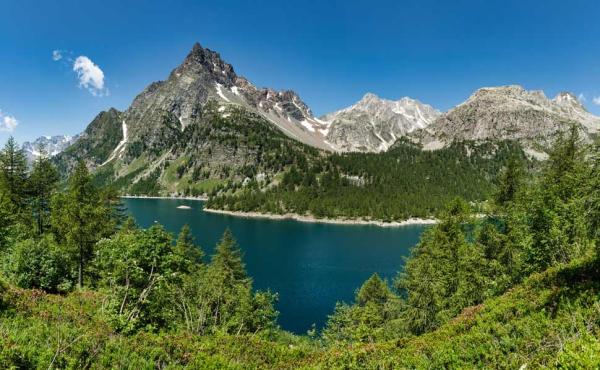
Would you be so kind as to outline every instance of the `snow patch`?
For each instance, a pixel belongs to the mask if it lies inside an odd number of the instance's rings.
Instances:
[[[317,122],[321,124],[326,126],[330,126],[332,122],[330,121],[325,121],[315,117],[313,119]]]
[[[231,102],[224,94],[222,90],[222,85],[218,83],[215,83],[216,85],[218,95],[223,99],[228,102]]]
[[[124,120],[122,123],[122,132],[123,138],[119,143],[105,162],[100,165],[103,166],[108,163],[114,159],[124,151],[126,144],[128,140],[128,129],[126,124]]]
[[[311,132],[315,132],[315,129],[312,124],[305,119],[300,122],[305,128]]]

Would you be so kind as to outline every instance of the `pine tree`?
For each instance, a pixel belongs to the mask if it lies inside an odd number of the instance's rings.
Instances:
[[[482,293],[480,276],[484,267],[481,252],[475,249],[475,246],[467,242],[465,227],[471,220],[469,207],[465,202],[459,199],[454,199],[440,217],[440,223],[425,232],[422,236],[418,245],[414,247],[402,273],[400,273],[396,281],[396,287],[406,294],[403,313],[409,330],[416,334],[432,330],[455,315],[467,305],[480,302]]]
[[[65,243],[71,247],[77,267],[78,285],[80,289],[83,285],[86,266],[94,254],[94,247],[97,241],[106,236],[110,235],[115,229],[111,211],[102,200],[98,190],[94,185],[85,164],[81,161],[75,168],[68,181],[68,187],[66,193],[57,194],[52,200],[52,214],[51,218],[52,226],[58,240]]]
[[[211,260],[211,268],[220,272],[227,276],[231,283],[241,282],[244,283],[250,282],[245,269],[245,265],[242,259],[242,253],[230,230],[228,228],[224,233],[220,242],[216,247],[215,253]]]
[[[589,227],[589,233],[591,238],[595,239],[597,248],[600,248],[600,144],[598,144],[593,148],[592,159],[592,166],[590,176],[589,175],[590,181],[588,187],[586,190],[587,196],[585,208],[586,210],[586,217]]]
[[[386,283],[381,279],[377,273],[374,273],[361,287],[358,291],[356,297],[356,302],[360,305],[365,305],[369,303],[373,303],[379,305],[383,305],[390,299],[391,293]]]
[[[589,182],[590,169],[586,160],[586,153],[585,148],[580,139],[578,129],[574,126],[566,137],[562,136],[557,140],[543,171],[542,176],[534,192],[529,211],[530,215],[530,229],[532,240],[525,250],[525,264],[528,268],[526,272],[541,271],[554,264],[567,262],[583,253],[588,245],[589,226],[586,217],[585,200]]]
[[[50,203],[52,195],[56,188],[59,178],[57,170],[50,161],[43,146],[39,147],[40,156],[35,160],[29,180],[29,185],[31,200],[31,208],[36,224],[38,234],[43,234],[49,222]]]
[[[15,219],[14,214],[14,206],[10,199],[10,195],[5,184],[4,178],[0,177],[0,251],[4,250],[7,245],[10,232],[10,228],[14,223]]]
[[[26,198],[27,176],[27,160],[24,152],[17,144],[13,137],[10,137],[4,147],[0,154],[0,164],[1,174],[4,180],[6,188],[12,202],[19,210],[23,210]]]
[[[524,175],[523,163],[520,157],[514,154],[508,159],[506,166],[499,176],[499,183],[498,188],[494,197],[494,200],[497,206],[501,207],[505,207],[516,200],[518,194],[521,188]]]
[[[203,252],[201,248],[195,244],[194,238],[192,234],[189,225],[185,224],[182,228],[179,234],[173,251],[178,258],[178,270],[184,272],[190,272],[203,263]]]

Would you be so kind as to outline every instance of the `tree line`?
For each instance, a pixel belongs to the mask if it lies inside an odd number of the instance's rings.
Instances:
[[[194,241],[189,227],[184,226],[176,239],[159,224],[143,230],[130,218],[125,218],[122,207],[114,191],[96,186],[84,162],[79,162],[64,184],[60,183],[57,170],[44,152],[29,167],[24,153],[11,137],[0,152],[0,279],[21,288],[42,290],[49,293],[66,294],[75,290],[94,290],[106,295],[102,310],[117,332],[128,333],[148,330],[183,329],[195,334],[264,332],[276,327],[277,312],[274,307],[277,296],[269,292],[253,292],[252,279],[247,275],[239,247],[230,232],[226,231],[209,260],[205,258],[202,250]]]
[[[600,196],[600,151],[598,146],[588,146],[580,141],[577,129],[573,129],[559,138],[549,157],[538,173],[527,172],[523,160],[517,156],[510,157],[500,173],[498,183],[491,197],[491,206],[484,218],[476,217],[471,206],[461,198],[453,199],[440,214],[439,223],[424,232],[418,244],[413,248],[402,269],[391,285],[375,274],[357,291],[355,302],[351,304],[339,303],[330,317],[322,336],[329,341],[366,342],[421,335],[436,329],[458,315],[464,308],[480,304],[487,299],[502,294],[532,274],[543,271],[551,267],[565,265],[582,258],[595,258],[599,244]]]
[[[525,160],[525,155],[517,144],[509,142],[490,143],[457,143],[447,148],[428,152],[405,140],[400,140],[386,153],[353,153],[335,154],[316,159],[312,158],[288,165],[280,180],[265,184],[254,181],[242,186],[232,186],[222,189],[208,200],[207,207],[247,212],[254,211],[278,214],[294,213],[322,218],[362,218],[386,221],[398,221],[413,217],[425,218],[435,216],[455,197],[460,197],[470,202],[482,202],[492,194],[498,172],[509,157],[517,156]]]

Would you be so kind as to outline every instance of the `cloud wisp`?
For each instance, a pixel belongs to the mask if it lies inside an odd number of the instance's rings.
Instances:
[[[0,110],[0,132],[9,132],[7,133],[13,132],[18,125],[19,123],[17,119],[13,116],[6,114]]]
[[[62,59],[63,58],[62,51],[60,50],[53,50],[52,55],[53,62],[54,61],[58,61]]]
[[[87,57],[82,55],[76,58],[73,64],[73,71],[77,73],[80,86],[85,88],[95,96],[103,96],[108,95],[108,91],[104,85],[104,74],[100,67]]]
[[[600,96],[596,96],[598,97],[594,97],[593,100],[592,100],[595,105],[599,105],[600,107]]]
[[[101,68],[88,57],[84,55],[81,55],[73,59],[73,52],[56,49],[52,53],[52,57],[53,61],[58,62],[68,68],[71,68],[76,74],[79,82],[79,86],[86,89],[94,96],[100,97],[109,95],[109,91],[105,84],[105,75]]]

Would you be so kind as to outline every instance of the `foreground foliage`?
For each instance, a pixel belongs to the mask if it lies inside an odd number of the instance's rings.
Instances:
[[[370,343],[349,345],[337,342],[325,347],[318,341],[274,331],[269,334],[227,334],[197,335],[187,330],[173,331],[141,331],[131,334],[120,333],[115,330],[102,307],[105,294],[92,291],[78,291],[65,296],[49,294],[39,291],[5,287],[2,297],[5,307],[0,315],[0,363],[1,367],[44,368],[124,368],[225,368],[239,369],[256,368],[290,369],[309,368],[389,369],[404,368],[483,368],[487,367],[513,369],[525,365],[529,368],[550,367],[577,368],[596,368],[600,363],[597,352],[600,347],[598,323],[600,319],[600,267],[597,261],[586,259],[536,274],[506,294],[465,310],[457,317],[433,332],[421,336]]]

